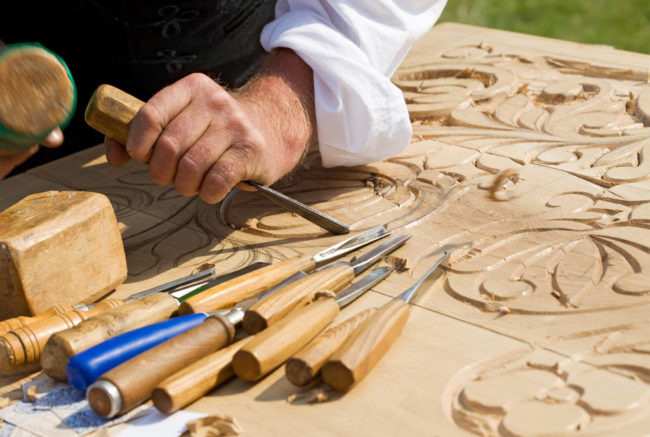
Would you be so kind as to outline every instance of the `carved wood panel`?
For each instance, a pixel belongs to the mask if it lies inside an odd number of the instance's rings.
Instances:
[[[254,386],[235,381],[195,404],[190,409],[231,414],[254,436],[270,429],[279,434],[398,435],[646,435],[650,430],[650,171],[650,56],[452,24],[439,25],[417,44],[393,79],[404,92],[415,130],[412,144],[401,154],[382,162],[352,168],[321,169],[313,153],[304,169],[280,189],[360,230],[385,222],[392,230],[416,235],[396,254],[409,270],[392,276],[342,314],[346,316],[398,294],[426,270],[440,251],[453,251],[445,278],[420,298],[402,337],[367,379],[349,393],[313,407],[289,404],[285,397],[296,391],[279,370]],[[151,183],[145,167],[132,163],[118,169],[108,167],[97,147],[0,184],[10,195],[1,194],[0,208],[14,202],[21,191],[67,187],[100,191],[111,197],[122,226],[131,276],[116,294],[123,296],[188,272],[203,262],[213,262],[224,272],[259,260],[269,262],[300,253],[310,253],[337,240],[300,218],[284,212],[254,193],[234,192],[219,206],[210,206]]]

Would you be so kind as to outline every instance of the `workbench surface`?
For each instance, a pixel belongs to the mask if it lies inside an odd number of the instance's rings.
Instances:
[[[646,435],[650,433],[650,175],[650,56],[450,23],[438,25],[413,48],[394,78],[406,95],[413,122],[413,142],[405,152],[383,162],[354,168],[306,170],[279,189],[361,230],[385,222],[395,231],[415,235],[395,256],[405,261],[408,271],[393,275],[342,312],[342,318],[388,301],[413,283],[446,248],[453,251],[446,276],[417,299],[404,332],[373,372],[347,395],[328,392],[330,399],[324,403],[290,402],[287,397],[300,391],[285,379],[283,367],[257,384],[234,380],[190,406],[188,410],[234,416],[248,435],[304,436],[545,435]],[[312,253],[338,240],[298,217],[283,212],[255,193],[234,192],[222,205],[212,206],[150,182],[146,167],[135,162],[116,169],[107,165],[101,145],[1,182],[0,210],[33,192],[70,189],[95,191],[109,195],[121,225],[130,275],[114,295],[123,297],[189,273],[203,263],[215,263],[218,271],[229,271],[257,261],[274,262],[294,255]],[[14,387],[8,377],[4,392]]]

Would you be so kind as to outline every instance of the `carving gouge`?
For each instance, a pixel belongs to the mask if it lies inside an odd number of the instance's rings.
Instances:
[[[234,326],[240,322],[246,309],[263,297],[276,291],[280,288],[306,276],[304,272],[299,272],[275,288],[267,291],[260,296],[246,299],[222,314],[196,313],[177,317],[123,333],[87,349],[71,358],[67,366],[67,380],[76,388],[83,391],[102,375],[118,366],[126,368],[121,372],[133,378],[146,369],[147,376],[146,380],[150,380],[160,367],[167,368],[174,362],[186,363],[187,356],[179,353],[167,341],[189,330],[192,332],[178,346],[182,348],[201,348],[202,346],[198,340],[201,336],[205,337],[209,334],[213,337],[221,338],[230,342],[234,333]],[[130,360],[149,349],[150,353],[141,357],[150,365],[138,366],[140,359]],[[137,378],[128,384],[129,392],[133,391],[134,385],[142,384],[145,379]],[[216,318],[220,323],[205,323],[209,317]],[[165,347],[155,347],[163,343]],[[152,348],[158,352],[150,352]],[[161,377],[156,383],[165,378]],[[159,352],[165,352],[161,356]],[[152,384],[149,391],[153,389]]]
[[[408,235],[397,235],[349,262],[340,262],[316,272],[305,278],[290,285],[255,304],[246,312],[242,323],[248,333],[253,334],[261,331],[279,320],[293,309],[311,302],[317,292],[324,290],[336,293],[350,283],[352,279],[362,273],[387,254],[402,246],[411,237]]]
[[[135,299],[116,308],[101,313],[75,326],[53,334],[49,338],[43,347],[40,362],[45,373],[52,378],[62,381],[66,381],[66,368],[68,360],[73,356],[92,346],[124,332],[168,319],[178,310],[179,301],[183,299],[185,294],[191,292],[193,288],[191,287],[167,294],[156,292],[142,296],[151,290],[133,296],[128,300]],[[212,280],[216,282],[232,277],[232,273]],[[245,267],[242,271],[249,271],[250,267]]]
[[[302,271],[308,272],[346,254],[384,237],[390,234],[384,226],[377,226],[351,237],[312,256],[304,256],[291,258],[282,262],[265,267],[207,290],[184,301],[179,308],[180,314],[188,314],[194,312],[208,312],[232,306],[237,302],[260,293],[280,283],[297,272]]]
[[[376,308],[369,308],[324,331],[320,334],[288,360],[285,367],[286,376],[289,381],[298,386],[305,386],[312,382],[316,378],[319,373],[321,368],[330,357],[343,343],[349,335],[353,332],[376,311]]]
[[[377,310],[354,331],[324,365],[321,371],[322,378],[331,388],[342,391],[347,391],[367,375],[388,350],[403,330],[410,313],[409,303],[418,292],[428,289],[443,272],[440,267],[448,262],[449,252],[446,252],[422,277],[417,283],[397,297]]]
[[[256,340],[260,335],[268,335],[264,332],[246,338],[226,348],[211,354],[192,364],[160,383],[154,390],[152,394],[152,399],[157,409],[166,414],[170,414],[198,399],[234,376],[232,361],[235,354],[249,343]],[[390,273],[390,268],[383,267],[378,269],[340,293],[338,297],[343,305],[349,303]],[[290,314],[287,318],[295,321],[285,328],[289,330],[295,327],[296,319],[302,320],[307,318],[305,327],[314,323],[321,324],[304,315],[303,308]],[[300,337],[304,336],[302,324],[292,334]],[[333,299],[327,298],[329,302],[327,306],[331,307]],[[268,330],[279,329],[276,325]],[[282,348],[281,341],[275,343]],[[281,334],[287,330],[275,331]],[[294,317],[294,313],[300,315]],[[314,305],[310,304],[307,308]]]
[[[88,125],[107,136],[125,145],[129,129],[129,125],[144,103],[138,99],[110,85],[101,85],[92,95],[85,112],[85,119]],[[291,212],[299,215],[320,227],[336,234],[347,234],[350,230],[348,226],[333,218],[274,190],[251,181],[244,181],[247,185],[255,187],[263,196]]]
[[[321,294],[314,302],[293,311],[275,324],[258,334],[235,353],[233,357],[232,366],[236,375],[247,381],[255,381],[272,371],[316,336],[333,321],[343,307],[348,305],[391,273],[393,269],[388,267],[382,267],[374,270],[368,275],[340,292],[334,299],[327,295]]]
[[[34,370],[40,366],[39,362],[43,348],[49,338],[53,334],[75,326],[87,319],[123,304],[154,293],[173,290],[180,286],[202,281],[214,275],[214,268],[210,268],[136,294],[123,301],[119,299],[109,298],[96,304],[69,306],[58,306],[39,316],[10,319],[4,322],[15,327],[0,336],[0,368],[5,372],[10,372]],[[172,294],[184,293],[186,289],[171,292]],[[264,263],[258,263],[250,267],[265,265]],[[23,322],[24,326],[15,326]],[[213,280],[217,281],[223,277]]]
[[[20,328],[55,315],[69,313],[77,310],[82,311],[86,311],[94,308],[96,304],[80,304],[75,306],[69,305],[56,305],[41,314],[34,316],[20,316],[0,321],[0,334]],[[172,290],[183,285],[194,283],[214,275],[214,266],[183,278],[178,279],[138,294],[138,295],[145,295],[157,292],[162,292]],[[129,299],[133,300],[137,296],[133,296]],[[91,317],[86,314],[86,318]],[[79,316],[83,317],[84,313]]]

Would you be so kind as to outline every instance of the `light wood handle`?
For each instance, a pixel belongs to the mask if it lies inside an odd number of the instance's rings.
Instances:
[[[43,349],[41,360],[41,365],[45,373],[52,378],[62,381],[66,381],[66,368],[69,358],[84,350],[118,334],[150,324],[168,319],[178,308],[177,300],[171,295],[164,293],[156,293],[127,303],[121,306],[92,317],[76,326],[57,333],[51,336]]]
[[[158,410],[166,414],[170,414],[188,405],[233,377],[234,373],[231,365],[233,356],[239,349],[254,337],[248,337],[228,347],[207,356],[195,362],[179,372],[171,376],[162,382],[153,390],[152,399],[155,406]]]
[[[5,372],[12,372],[37,369],[40,365],[39,361],[45,345],[50,337],[54,334],[73,327],[93,316],[122,305],[123,301],[113,298],[102,301],[89,310],[72,310],[62,313],[52,315],[6,333],[0,336],[0,368]]]
[[[242,323],[245,330],[250,334],[258,333],[279,320],[294,309],[312,302],[318,292],[327,290],[335,294],[350,283],[354,277],[353,269],[348,264],[341,264],[316,272],[285,287],[253,305],[246,311]]]
[[[202,292],[182,302],[179,310],[180,314],[215,311],[215,310],[229,307],[242,300],[260,293],[277,285],[298,272],[312,270],[315,266],[314,262],[310,256],[304,257],[295,257],[279,263],[269,265],[237,277]]]
[[[54,315],[74,311],[74,308],[70,305],[55,305],[46,311],[36,316],[20,316],[0,321],[0,334],[3,334],[7,332],[27,325]]]
[[[126,144],[130,123],[141,108],[146,103],[110,85],[101,85],[96,90],[92,96],[86,109],[85,116],[86,123],[94,129],[115,140],[122,144]]]
[[[294,384],[300,386],[305,386],[315,379],[324,364],[356,329],[376,311],[375,307],[361,312],[349,318],[343,322],[324,331],[312,341],[290,358],[286,363],[285,370],[287,379]]]
[[[165,379],[202,358],[226,346],[232,342],[235,334],[235,328],[225,317],[217,316],[211,316],[201,324],[129,360],[104,374],[100,379],[109,381],[118,389],[121,399],[121,408],[118,414],[123,414],[150,398],[154,388]],[[102,398],[106,395],[98,390],[96,397],[91,387],[88,392],[88,400],[92,409],[99,414],[106,416],[109,411],[101,411],[109,404]]]
[[[324,297],[302,308],[294,310],[278,322],[258,334],[234,355],[232,365],[237,376],[248,381],[256,381],[277,367],[316,336],[333,321],[340,311],[337,303],[331,298]]]
[[[367,375],[388,350],[401,333],[408,319],[410,312],[409,304],[396,298],[379,309],[358,328],[333,355],[323,367],[321,373],[323,380],[334,389],[344,391],[348,390]]]

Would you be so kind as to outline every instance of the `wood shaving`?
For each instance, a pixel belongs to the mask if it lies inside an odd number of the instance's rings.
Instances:
[[[39,391],[39,389],[37,385],[33,385],[29,387],[28,387],[25,394],[25,401],[28,402],[32,403],[36,401],[37,399],[37,394]]]
[[[511,168],[503,171],[497,174],[489,189],[489,199],[496,201],[505,201],[513,199],[518,196],[504,195],[503,190],[506,183],[510,182],[514,184],[520,181],[519,170]]]
[[[12,402],[11,399],[10,399],[6,397],[0,397],[0,408],[3,408],[7,406]]]
[[[303,401],[306,403],[322,403],[328,401],[330,398],[330,390],[322,388],[315,388],[303,391],[291,394],[286,398],[287,402],[292,403],[299,401]]]
[[[314,294],[313,300],[314,302],[320,298],[328,298],[335,299],[336,295],[336,294],[329,290],[320,290]]]
[[[211,415],[190,421],[186,423],[187,430],[180,437],[214,437],[238,435],[242,433],[243,429],[241,427],[233,417],[228,415]]]
[[[410,264],[408,259],[403,257],[393,256],[395,255],[390,255],[385,257],[386,263],[393,267],[397,272],[401,273],[410,270]]]
[[[204,263],[193,270],[192,274],[198,273],[202,271],[207,270],[216,266],[212,263]]]

